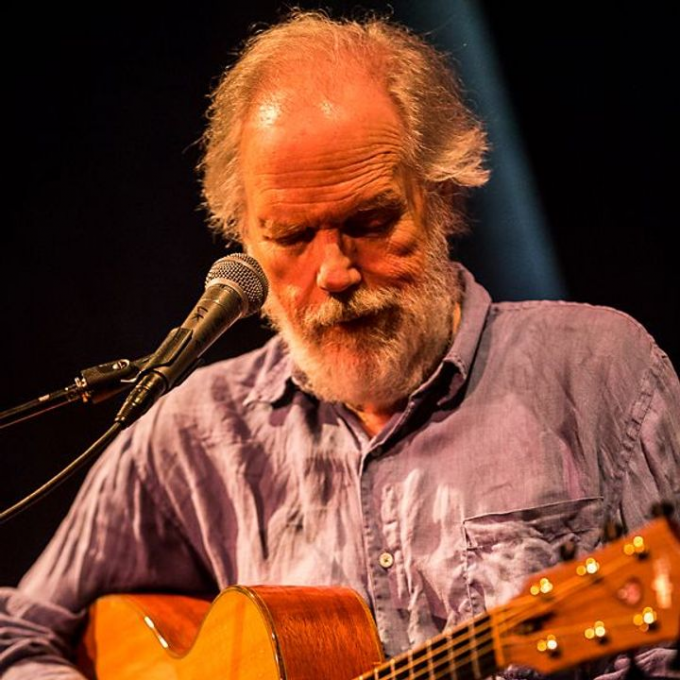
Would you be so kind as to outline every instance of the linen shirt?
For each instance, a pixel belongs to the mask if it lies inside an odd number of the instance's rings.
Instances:
[[[340,404],[320,402],[297,385],[290,359],[279,337],[247,355],[200,369],[114,442],[90,473],[64,523],[17,590],[3,589],[0,595],[0,667],[8,678],[77,677],[66,662],[89,603],[104,593],[137,590],[215,593],[231,584],[346,585],[358,591],[370,605],[387,655],[395,654],[518,594],[527,576],[558,562],[560,545],[573,540],[581,554],[597,548],[605,519],[620,521],[628,530],[648,522],[651,503],[659,499],[680,501],[680,386],[669,360],[640,325],[619,311],[572,303],[539,301],[492,304],[487,292],[463,269],[465,292],[461,323],[452,345],[435,371],[375,438],[366,435],[355,415]],[[669,651],[657,649],[640,656],[648,671],[661,675]],[[621,677],[625,664],[620,662],[609,676]],[[521,669],[508,672],[508,677],[526,677]]]

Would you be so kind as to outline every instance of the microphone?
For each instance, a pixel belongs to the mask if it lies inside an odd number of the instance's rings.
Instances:
[[[196,367],[205,351],[235,322],[258,311],[265,301],[268,291],[268,282],[258,262],[248,255],[237,253],[221,258],[214,263],[206,277],[205,292],[181,326],[172,330],[139,373],[132,390],[116,416],[115,421],[125,429],[142,415],[166,392],[183,381]]]

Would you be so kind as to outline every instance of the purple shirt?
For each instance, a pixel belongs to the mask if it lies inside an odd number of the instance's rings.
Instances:
[[[201,369],[120,437],[91,471],[73,508],[44,553],[15,590],[0,590],[0,669],[8,678],[77,677],[64,660],[90,601],[107,592],[137,590],[214,592],[231,584],[345,584],[357,590],[370,602],[387,655],[393,655],[516,595],[528,575],[556,563],[560,544],[572,539],[582,554],[598,547],[603,521],[611,517],[630,529],[648,522],[651,502],[663,498],[680,503],[680,385],[668,359],[639,324],[615,310],[562,302],[491,303],[487,292],[464,271],[466,289],[461,327],[439,368],[377,436],[368,438],[354,415],[341,405],[319,402],[296,386],[287,354],[277,337],[255,352]],[[660,675],[667,649],[640,655],[648,670]]]

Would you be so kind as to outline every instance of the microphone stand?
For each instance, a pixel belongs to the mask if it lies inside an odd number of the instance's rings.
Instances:
[[[82,370],[73,383],[62,389],[49,393],[13,408],[0,412],[0,429],[37,416],[52,409],[77,401],[94,404],[99,403],[133,386],[138,375],[152,355],[148,355],[136,360],[119,359]]]
[[[121,359],[84,369],[71,385],[0,413],[0,428],[23,421],[60,406],[80,400],[86,403],[99,403],[133,386],[140,372],[152,356],[149,355],[136,360]],[[115,422],[97,441],[50,480],[12,506],[0,512],[0,525],[32,505],[63,482],[101,452],[117,435],[123,428],[122,424]]]

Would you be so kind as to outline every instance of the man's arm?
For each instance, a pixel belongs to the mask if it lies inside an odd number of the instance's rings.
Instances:
[[[652,356],[652,364],[644,390],[648,390],[648,398],[638,413],[633,415],[630,426],[619,453],[620,489],[619,518],[628,532],[649,522],[652,516],[652,504],[661,500],[673,503],[675,510],[673,517],[675,522],[680,522],[680,382],[667,356],[654,345]],[[673,673],[670,669],[671,661],[677,653],[676,649],[656,648],[638,653],[635,658],[638,666],[650,678],[680,678],[680,672]],[[623,680],[628,672],[629,662],[627,657],[621,656],[596,680]]]
[[[672,503],[675,508],[675,520],[680,522],[680,382],[667,356],[655,347],[655,357],[650,372],[649,388],[650,396],[645,409],[639,415],[639,429],[630,433],[630,437],[623,443],[621,453],[621,481],[620,504],[621,518],[625,528],[635,529],[649,521],[653,502],[660,499]]]
[[[0,676],[9,680],[48,678],[81,678],[73,666],[74,650],[85,621],[88,604],[104,593],[147,589],[189,592],[205,591],[212,585],[192,548],[171,514],[163,507],[161,490],[152,488],[143,482],[138,471],[135,455],[150,445],[148,436],[132,428],[119,437],[89,474],[71,510],[44,552],[16,589],[0,589]]]

